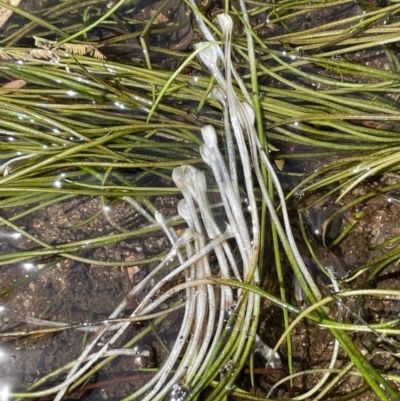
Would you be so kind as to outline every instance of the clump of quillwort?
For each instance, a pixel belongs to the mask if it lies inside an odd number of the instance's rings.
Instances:
[[[222,378],[220,385],[230,389],[239,370],[244,363],[245,350],[249,348],[255,339],[260,300],[258,295],[245,291],[237,291],[227,285],[216,286],[212,278],[233,279],[255,285],[259,284],[257,264],[260,246],[260,230],[257,203],[253,187],[253,165],[258,163],[258,147],[254,125],[254,115],[251,99],[231,60],[232,19],[226,14],[217,16],[224,34],[224,50],[217,44],[208,47],[198,55],[218,81],[219,88],[212,93],[220,102],[224,111],[225,137],[228,159],[226,163],[220,151],[218,138],[213,126],[202,127],[203,143],[200,150],[203,161],[209,166],[221,197],[225,222],[217,221],[207,194],[207,184],[204,172],[190,165],[184,165],[175,169],[172,178],[182,193],[183,199],[179,202],[178,213],[188,226],[180,236],[158,212],[155,216],[156,223],[163,229],[171,244],[171,250],[163,261],[135,286],[109,317],[116,318],[125,308],[129,298],[140,296],[156,276],[157,282],[144,297],[131,316],[135,317],[149,314],[178,293],[184,293],[184,306],[183,315],[176,339],[158,371],[146,384],[126,399],[133,399],[141,396],[144,401],[163,400],[176,395],[178,387],[186,390],[179,395],[184,399],[199,391],[208,377],[214,378],[219,372],[218,366],[225,366],[229,361],[235,368]],[[108,342],[91,354],[105,332],[111,329],[111,324],[106,324],[99,330],[72,367],[63,384],[52,389],[52,393],[58,392],[56,401],[62,398],[68,386],[107,353],[108,348],[118,340],[130,324],[123,323]],[[205,38],[209,41],[214,40],[206,25],[201,23],[200,27]],[[240,102],[234,90],[233,79],[242,91],[245,102]],[[239,188],[238,176],[244,176],[244,188]],[[245,218],[244,206],[249,209],[250,219]],[[225,321],[229,311],[231,315],[228,328]],[[224,67],[224,74],[218,69],[221,62]],[[236,164],[237,157],[241,162]]]

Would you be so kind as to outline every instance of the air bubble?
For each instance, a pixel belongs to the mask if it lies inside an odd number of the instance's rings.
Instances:
[[[254,344],[255,346],[254,352],[260,352],[261,354],[265,359],[268,363],[267,367],[270,367],[274,369],[279,368],[281,365],[281,360],[280,356],[278,352],[272,353],[273,350],[268,345],[264,343],[258,335],[256,335]]]
[[[147,345],[142,345],[144,346],[135,346],[133,350],[135,351],[135,356],[134,361],[135,365],[141,368],[147,368],[155,365],[155,361],[156,355],[154,351],[151,347]]]
[[[227,375],[227,374],[230,375],[232,374],[236,366],[235,360],[229,359],[225,364],[220,370],[220,373],[221,379]]]
[[[173,385],[168,401],[185,401],[187,398],[189,394],[189,391],[184,388],[177,383]]]

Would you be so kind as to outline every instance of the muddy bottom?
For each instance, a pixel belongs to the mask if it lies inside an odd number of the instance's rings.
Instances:
[[[42,257],[43,260],[25,260],[2,266],[0,273],[1,288],[21,284],[1,299],[1,332],[19,332],[18,336],[1,338],[0,384],[16,391],[22,391],[40,378],[76,359],[95,333],[71,329],[53,333],[23,335],[39,328],[31,318],[38,318],[60,323],[90,325],[105,320],[134,285],[151,270],[154,264],[135,264],[136,260],[148,258],[170,247],[163,235],[151,235],[125,239],[115,244],[81,251],[73,255],[83,258],[90,258],[97,262],[85,263],[70,258],[59,262],[51,257]],[[364,188],[359,188],[339,205],[329,198],[319,203],[315,194],[292,205],[292,212],[309,207],[303,214],[306,224],[306,233],[322,266],[330,266],[342,289],[367,288],[400,289],[400,266],[395,262],[388,265],[371,278],[372,267],[347,284],[345,278],[353,275],[357,268],[389,251],[389,245],[381,246],[399,232],[396,216],[400,214],[400,204],[395,193],[375,196],[338,215],[335,228],[323,229],[324,221],[350,199],[385,185],[400,181],[397,176],[390,175]],[[70,391],[68,398],[85,399],[121,399],[141,387],[153,374],[150,368],[157,368],[165,356],[165,347],[170,347],[176,339],[176,330],[181,314],[177,310],[145,335],[140,334],[148,324],[131,324],[130,328],[114,347],[120,347],[139,335],[140,339],[135,343],[138,351],[137,357],[117,357]],[[76,226],[95,214],[102,206],[97,198],[77,198],[45,208],[19,220],[18,224],[35,237],[52,245],[72,243],[106,233],[112,227],[103,213],[83,226]],[[327,368],[330,362],[335,340],[329,331],[303,319],[291,333],[292,339],[293,373]],[[378,323],[398,318],[400,300],[387,298],[383,299],[365,296],[360,303],[356,298],[346,298],[342,304],[344,321],[352,324]],[[400,363],[390,355],[396,349],[373,333],[350,333],[357,348],[370,350],[368,358],[373,365],[388,374],[399,375]],[[248,371],[242,372],[237,384],[256,394],[266,396],[274,384],[288,374],[287,346],[284,342],[279,349],[283,360],[282,370],[264,372],[265,361],[256,353],[256,387],[251,389]],[[274,346],[284,331],[281,311],[265,302],[261,313],[259,334],[266,343]],[[281,398],[303,394],[321,379],[322,372],[297,376],[290,387],[283,384],[272,390],[270,397]],[[22,238],[3,226],[0,245],[3,254],[35,247],[31,240]],[[328,279],[319,270],[298,234],[299,247],[310,271],[324,296],[334,293]],[[361,377],[353,376],[339,382],[329,394],[330,397],[344,395],[363,387],[365,383]],[[110,211],[113,223],[122,225],[137,214],[128,205],[121,203],[112,207]],[[159,197],[153,202],[167,216],[175,215],[178,198],[174,197]],[[278,293],[277,281],[273,261],[268,261],[263,288],[274,294]],[[342,228],[361,211],[362,215],[347,236],[337,245],[328,249]],[[289,300],[305,309],[307,302],[293,290],[292,277],[288,274],[286,278]],[[101,261],[132,260],[132,265],[127,268],[104,266]],[[340,350],[335,368],[344,368],[350,363],[344,352]],[[354,400],[375,400],[379,399],[367,389]],[[61,374],[54,379],[50,378],[40,386],[41,390],[60,382]],[[137,300],[132,300],[125,310],[127,316],[135,308]],[[331,312],[337,317],[338,303],[329,305]],[[138,228],[146,222],[136,215]],[[293,229],[298,233],[298,224],[293,218]],[[7,210],[8,217],[20,210]],[[44,392],[43,399],[53,399]],[[107,340],[105,336],[99,347]]]
[[[85,243],[89,243],[89,238],[94,238],[110,231],[110,223],[103,213],[81,227],[71,228],[91,217],[104,207],[98,199],[88,197],[74,199],[45,208],[18,221],[19,226],[37,239],[52,245],[83,242],[82,250],[74,253],[72,257],[92,259],[93,263],[85,263],[69,258],[57,262],[53,257],[43,257],[39,259],[30,259],[2,266],[0,272],[0,289],[18,286],[0,299],[0,326],[2,332],[19,332],[16,336],[2,338],[0,348],[0,388],[20,391],[36,382],[40,378],[76,359],[95,334],[95,330],[88,332],[72,329],[55,332],[24,335],[32,331],[45,328],[52,329],[51,322],[64,323],[88,327],[107,318],[135,284],[154,267],[154,263],[136,265],[138,259],[151,258],[167,248],[167,240],[162,236],[142,236],[138,238],[128,238],[111,245],[85,250]],[[123,337],[114,344],[117,349],[139,335],[139,339],[135,343],[137,356],[116,357],[104,367],[89,377],[74,390],[74,397],[82,399],[89,395],[94,399],[119,399],[140,388],[153,373],[138,372],[138,368],[156,368],[165,355],[158,339],[167,347],[175,341],[178,324],[174,325],[175,319],[181,319],[181,311],[168,314],[168,319],[154,324],[154,332],[142,333],[149,323],[133,323]],[[25,239],[3,226],[0,235],[1,255],[35,248],[35,243]],[[129,205],[121,203],[107,209],[113,223],[124,225],[128,221],[133,219],[137,229],[146,224]],[[154,200],[154,204],[167,216],[176,213],[176,197],[161,197]],[[125,316],[129,316],[146,291],[128,304],[124,311]],[[131,262],[131,266],[123,267],[104,266],[101,262],[118,261]],[[40,389],[56,384],[50,377]],[[106,342],[110,333],[100,340],[98,349]],[[45,319],[49,324],[35,322],[32,318]],[[7,210],[10,216],[22,210]]]
[[[400,183],[400,175],[389,173],[376,180],[361,185],[339,202],[332,195],[320,200],[328,191],[305,196],[292,202],[292,225],[300,251],[307,266],[324,297],[335,293],[330,279],[320,271],[316,259],[326,269],[331,271],[341,290],[364,289],[400,290],[400,266],[397,258],[384,262],[389,252],[393,253],[399,245],[399,237],[400,192],[395,190],[380,194],[380,189]],[[305,372],[293,380],[292,395],[304,394],[321,380],[324,372],[312,374],[312,370],[327,368],[330,364],[335,341],[330,331],[304,319],[291,331],[293,372]],[[393,328],[399,328],[400,296],[375,297],[366,295],[362,297],[346,297],[341,304],[343,322],[365,326],[376,323],[394,322]],[[368,361],[382,373],[399,377],[400,365],[398,358],[394,357],[396,337],[356,331],[347,331],[356,347],[366,353]],[[347,399],[369,401],[380,399],[368,387],[362,377],[352,376],[339,381],[323,399]],[[268,344],[275,345],[284,331],[282,311],[265,301],[260,322],[260,334]],[[275,383],[289,373],[289,368],[287,364],[282,372],[257,375],[257,386],[253,393],[280,398],[288,398],[288,388],[283,384],[270,392]],[[309,305],[304,295],[296,290],[290,276],[286,278],[290,301],[304,309]],[[263,288],[279,296],[276,272],[268,269]],[[302,213],[306,237],[315,253],[314,257],[310,254],[301,235],[297,213],[300,209]],[[340,350],[335,368],[350,368],[349,361],[344,351]],[[329,304],[330,313],[338,319],[339,307],[337,302]],[[352,230],[340,241],[336,240],[344,229],[352,224]],[[341,212],[342,208],[361,197],[366,199]],[[283,356],[288,357],[287,341],[284,341],[280,351]],[[392,382],[394,388],[400,389],[399,381]],[[313,172],[312,163],[305,168]],[[260,357],[258,366],[262,366],[263,361]],[[314,399],[317,393],[306,399]]]

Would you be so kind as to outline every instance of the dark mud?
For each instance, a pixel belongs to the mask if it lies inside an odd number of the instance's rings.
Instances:
[[[91,258],[99,262],[90,264],[68,259],[47,268],[49,261],[25,261],[2,267],[0,271],[0,284],[3,289],[28,278],[26,284],[20,286],[1,299],[1,331],[28,331],[47,326],[30,324],[27,318],[41,318],[51,322],[89,325],[106,319],[135,283],[152,268],[152,264],[136,265],[135,260],[151,257],[167,247],[165,237],[149,236],[123,240],[117,244],[75,253],[75,256]],[[67,330],[63,332],[3,338],[1,346],[0,384],[21,389],[33,383],[39,378],[55,370],[79,356],[85,344],[94,335],[74,330]],[[57,204],[41,210],[18,222],[25,230],[39,239],[53,245],[70,242],[81,241],[111,229],[108,220],[102,215],[85,225],[76,229],[68,227],[85,220],[103,208],[98,199],[79,198]],[[154,336],[150,334],[143,340],[137,343],[138,347],[147,346],[152,354],[143,358],[119,357],[91,378],[91,382],[108,380],[107,386],[100,386],[92,391],[94,399],[122,398],[137,389],[146,379],[146,375],[136,373],[137,368],[155,367],[163,357],[163,351]],[[179,312],[170,315],[156,330],[166,343],[176,338],[174,319],[179,318]],[[110,215],[116,223],[122,224],[134,214],[129,206],[122,203],[111,208]],[[32,248],[27,240],[4,240],[6,231],[2,231],[3,237],[0,241],[2,253],[9,253],[12,247],[17,250]],[[168,216],[177,212],[174,206],[178,200],[173,197],[161,198],[155,199],[155,205]],[[100,265],[102,260],[132,260],[132,266],[125,269]],[[143,327],[139,324],[132,324],[130,330],[114,347],[119,347],[138,334]],[[124,313],[129,314],[137,304],[133,300]],[[85,398],[91,386],[86,383]],[[17,211],[9,210],[7,214],[12,214]],[[51,380],[46,383],[46,387],[52,384]]]

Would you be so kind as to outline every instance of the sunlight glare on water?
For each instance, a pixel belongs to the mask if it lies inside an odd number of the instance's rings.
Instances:
[[[35,264],[30,262],[27,262],[22,264],[23,269],[27,271],[31,271],[36,269],[36,265]]]
[[[21,234],[17,232],[10,233],[6,232],[0,231],[0,238],[4,238],[19,239],[21,236]]]
[[[0,401],[7,401],[9,400],[10,390],[8,386],[2,386],[4,387],[0,387]]]

